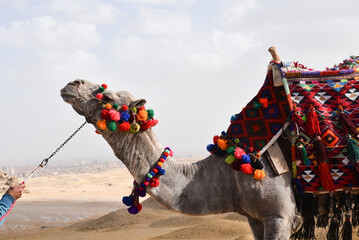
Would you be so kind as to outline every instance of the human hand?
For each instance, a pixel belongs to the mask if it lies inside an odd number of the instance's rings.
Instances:
[[[7,192],[9,194],[16,200],[20,198],[22,195],[23,189],[27,186],[24,183],[23,184],[17,185],[14,186],[9,188]]]

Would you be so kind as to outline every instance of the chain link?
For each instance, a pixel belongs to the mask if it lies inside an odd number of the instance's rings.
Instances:
[[[47,158],[42,161],[39,166],[42,167],[43,167],[48,163],[49,159],[50,159],[63,147],[64,147],[65,143],[66,145],[70,139],[76,134],[80,131],[80,129],[84,127],[84,126],[87,122],[85,121],[84,123],[80,125],[80,127],[75,130],[75,132],[70,135],[56,150]]]

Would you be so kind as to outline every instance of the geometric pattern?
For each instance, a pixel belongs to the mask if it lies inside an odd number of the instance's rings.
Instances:
[[[272,138],[281,128],[283,126],[289,115],[289,107],[284,88],[282,87],[274,87],[272,76],[272,70],[267,75],[264,84],[257,94],[246,106],[241,112],[232,117],[230,126],[228,128],[227,132],[231,137],[238,138],[242,144],[246,144],[254,148],[255,151],[260,151]],[[255,104],[260,102],[260,98],[266,98],[268,101],[268,108],[260,107],[259,109],[254,107]]]
[[[328,157],[327,162],[329,166],[334,185],[334,190],[352,188],[358,188],[359,184],[355,181],[353,165],[347,157],[346,140],[346,134],[339,121],[338,110],[339,105],[343,106],[344,111],[351,119],[357,128],[359,127],[359,80],[359,74],[355,71],[348,71],[341,74],[329,75],[319,72],[305,73],[308,75],[298,74],[294,77],[286,76],[286,72],[282,72],[288,83],[292,101],[295,107],[296,112],[305,120],[309,107],[313,106],[319,116],[319,124],[321,132],[321,138],[326,148]],[[300,159],[296,160],[297,173],[300,182],[307,192],[319,192],[323,191],[322,186],[319,179],[317,162],[314,156],[313,139],[306,132],[306,127],[304,120],[299,127],[299,139],[309,144],[303,144],[307,151],[309,160],[309,165],[304,164]],[[316,74],[315,78],[312,74]]]

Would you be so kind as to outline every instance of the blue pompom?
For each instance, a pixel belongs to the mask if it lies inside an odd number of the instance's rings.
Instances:
[[[141,197],[145,197],[146,195],[146,191],[144,190],[139,190],[137,191],[139,196]]]
[[[164,169],[160,169],[158,172],[158,175],[164,175],[165,174],[165,170]]]
[[[214,144],[208,144],[207,147],[207,151],[211,152],[212,150],[212,146],[213,148]]]
[[[248,163],[252,162],[251,161],[250,157],[247,153],[247,155],[242,155],[242,162],[243,164]]]
[[[223,132],[222,130],[221,135],[226,136],[226,132],[224,130]]]
[[[125,122],[128,122],[129,118],[130,120],[130,115],[128,111],[126,111],[128,110],[124,111],[120,114],[121,116],[121,120]]]
[[[230,121],[232,122],[236,120],[236,118],[233,114],[231,117],[231,120]]]
[[[130,196],[125,196],[124,198],[123,196],[122,202],[127,206],[131,206],[133,203],[133,198]]]
[[[163,158],[166,160],[168,158],[164,155],[160,157]]]

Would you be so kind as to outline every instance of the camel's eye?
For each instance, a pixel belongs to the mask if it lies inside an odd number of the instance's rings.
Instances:
[[[113,102],[115,100],[113,94],[109,93],[105,93],[104,95],[103,93],[103,99],[102,100],[106,102]]]

